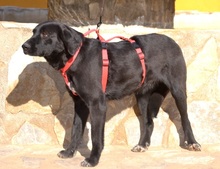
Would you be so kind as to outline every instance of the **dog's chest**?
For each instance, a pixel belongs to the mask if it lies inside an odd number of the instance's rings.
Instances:
[[[74,87],[73,88],[73,83],[72,82],[68,82],[67,85],[70,91],[73,91],[71,92],[75,95],[77,95],[77,93]]]

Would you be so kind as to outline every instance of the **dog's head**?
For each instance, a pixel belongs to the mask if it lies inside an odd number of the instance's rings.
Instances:
[[[25,42],[22,46],[24,53],[33,56],[40,56],[45,57],[45,58],[54,68],[59,69],[63,67],[65,63],[71,55],[73,55],[83,41],[83,36],[82,34],[63,24],[56,22],[52,22],[51,21],[47,22],[41,23],[34,28],[33,32],[33,36]]]

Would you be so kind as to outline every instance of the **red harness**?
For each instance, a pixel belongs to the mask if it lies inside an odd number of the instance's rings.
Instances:
[[[102,44],[102,58],[103,62],[102,69],[102,88],[104,93],[106,90],[107,83],[108,77],[108,71],[109,61],[107,52],[107,48],[106,43],[116,38],[117,38],[128,41],[133,44],[140,60],[142,67],[143,72],[142,73],[142,80],[139,86],[137,87],[140,87],[144,82],[146,75],[146,68],[145,64],[144,55],[140,47],[136,44],[135,40],[130,39],[122,37],[123,36],[116,36],[107,40],[106,40],[99,34],[99,30],[97,29],[92,29],[85,33],[84,36],[86,36],[93,32],[96,32],[97,35]],[[69,81],[68,76],[67,78],[66,72],[74,62],[77,57],[82,45],[81,43],[75,54],[70,58],[62,69],[60,69],[62,75],[66,84],[75,96],[76,95],[78,94],[76,92]]]

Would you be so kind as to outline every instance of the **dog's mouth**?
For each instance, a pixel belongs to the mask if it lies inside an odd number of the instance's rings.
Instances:
[[[33,46],[32,48],[29,44],[24,43],[22,46],[23,50],[23,52],[25,55],[36,56],[45,56],[42,54],[40,55],[37,53],[35,47],[33,50]]]
[[[37,55],[30,50],[31,49],[23,48],[23,52],[25,55],[34,56],[39,56]]]
[[[29,54],[28,49],[24,48],[26,49],[23,48],[23,52],[26,56],[27,55]]]

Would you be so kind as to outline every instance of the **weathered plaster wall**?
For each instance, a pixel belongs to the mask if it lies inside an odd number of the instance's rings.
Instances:
[[[36,25],[30,24],[20,24],[16,23],[0,22],[0,49],[1,53],[0,62],[0,139],[0,143],[11,144],[64,144],[68,143],[70,136],[70,130],[72,122],[74,104],[66,91],[64,82],[60,74],[49,66],[43,59],[30,57],[23,54],[21,47],[22,43],[31,36],[31,29]],[[170,30],[150,29],[142,27],[132,26],[124,27],[121,25],[102,25],[101,30],[101,34],[106,38],[118,35],[129,37],[135,34],[144,34],[154,32],[165,34],[173,38],[182,48],[188,68],[187,92],[188,96],[188,112],[196,138],[202,144],[212,144],[219,143],[220,137],[220,108],[219,104],[220,100],[220,30],[186,30],[182,29],[176,30]],[[132,146],[138,142],[140,130],[139,129],[138,112],[135,103],[135,99],[131,96],[118,101],[109,101],[108,108],[105,131],[105,144],[120,144]],[[179,146],[179,139],[182,141],[183,136],[180,124],[180,118],[174,103],[172,97],[168,96],[163,105],[163,109],[169,113],[165,113],[162,109],[155,120],[155,129],[152,138],[152,145],[175,146]],[[88,121],[84,139],[86,144],[90,145],[90,124]],[[78,26],[77,30],[83,32],[87,31],[88,27],[79,28]]]

